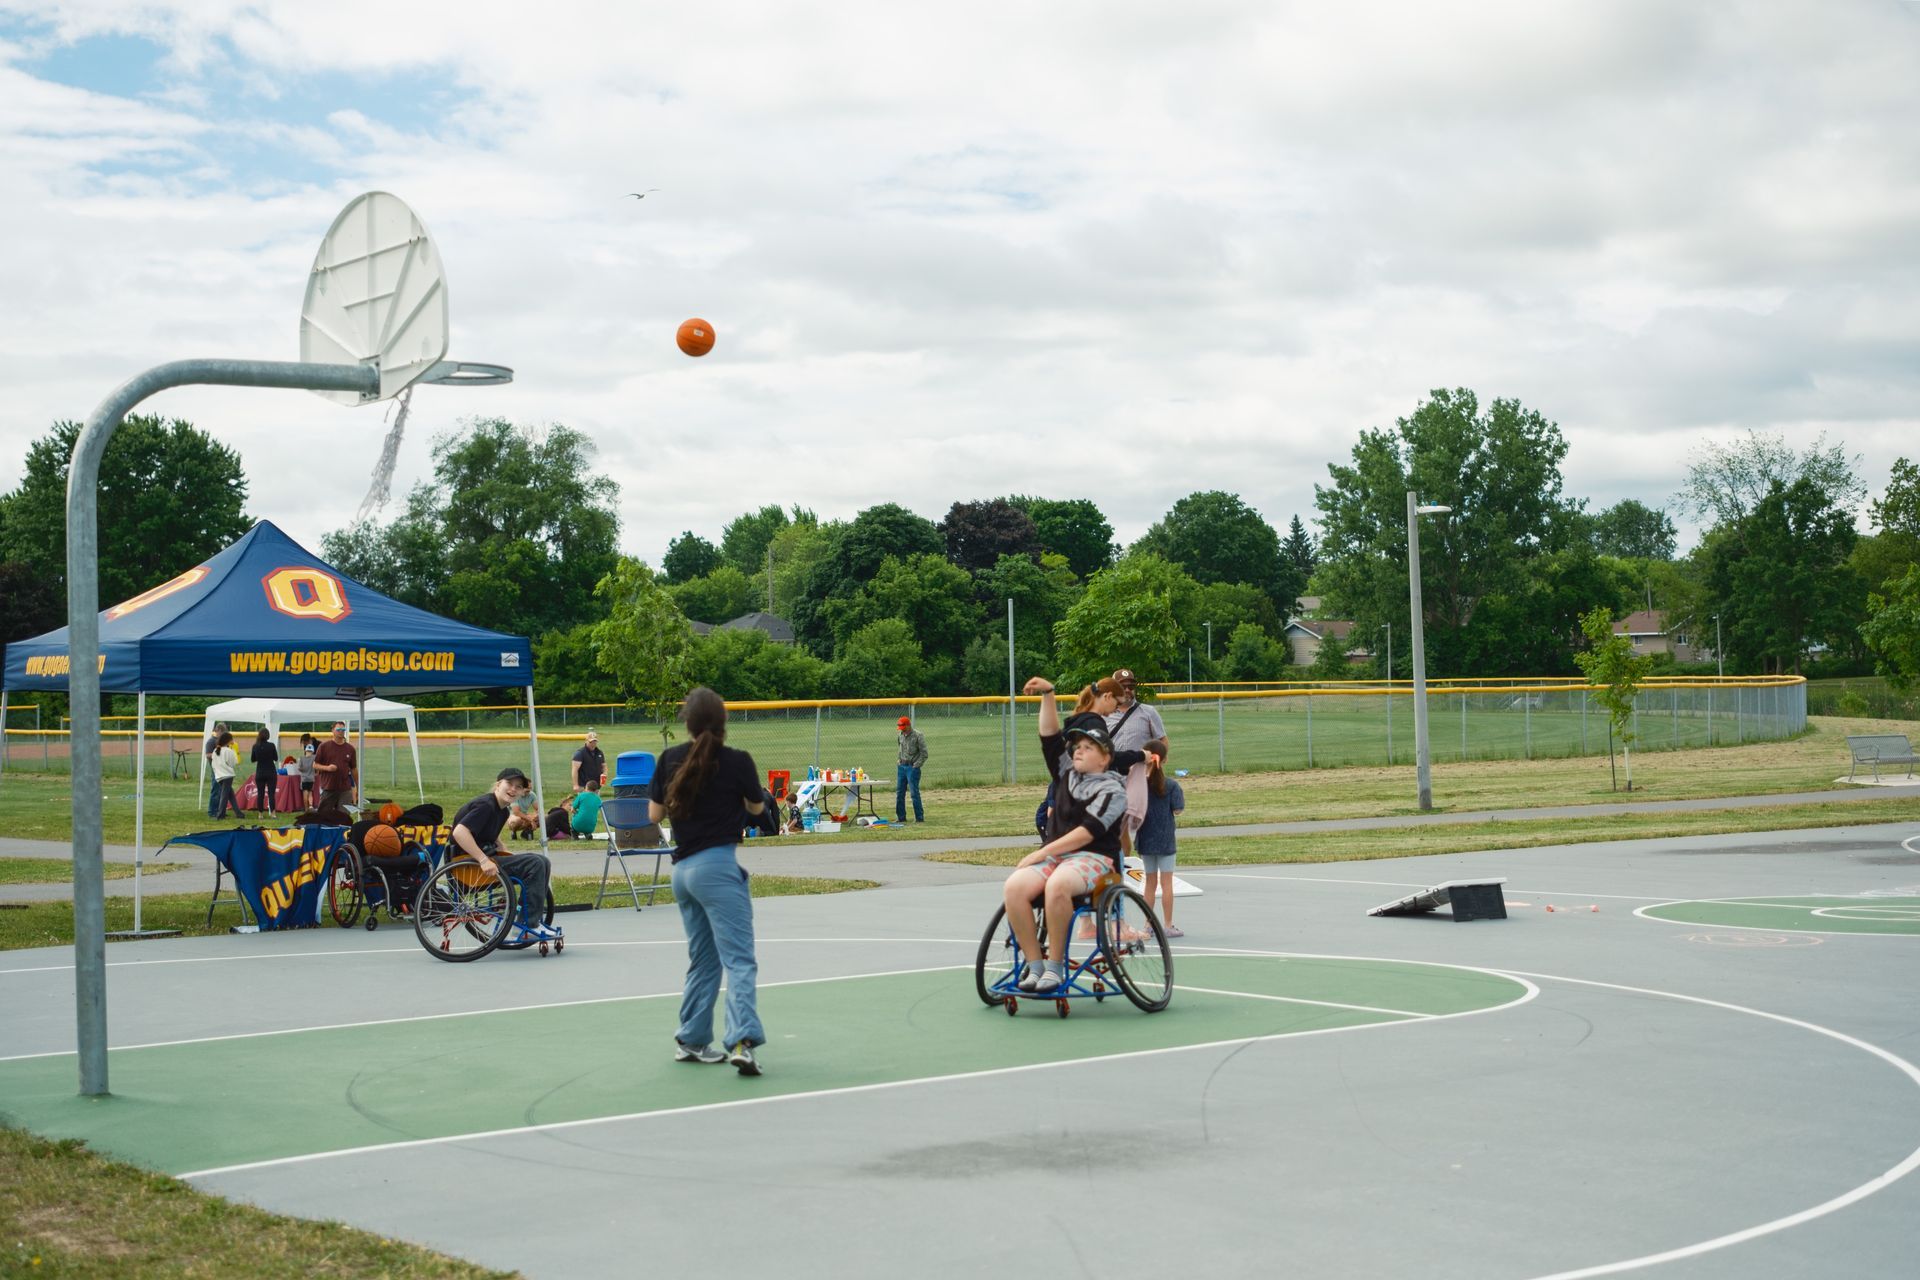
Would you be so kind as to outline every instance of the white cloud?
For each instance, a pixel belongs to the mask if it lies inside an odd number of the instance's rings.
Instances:
[[[1763,4],[1180,5],[1070,3],[938,11],[899,5],[544,6],[239,3],[128,4],[90,0],[0,42],[0,213],[0,327],[0,487],[14,484],[25,444],[145,365],[192,354],[292,358],[300,288],[318,238],[346,199],[369,187],[401,193],[433,229],[449,272],[457,357],[513,364],[512,388],[421,391],[397,482],[429,476],[431,435],[477,413],[583,428],[622,487],[626,546],[653,560],[683,527],[715,537],[731,515],[766,502],[802,502],[832,516],[891,499],[937,519],[953,501],[1018,491],[1097,497],[1129,538],[1193,488],[1232,488],[1283,528],[1363,428],[1386,425],[1438,385],[1521,398],[1567,431],[1569,494],[1665,502],[1698,441],[1751,427],[1845,442],[1873,487],[1919,436],[1920,84],[1915,7],[1863,0],[1806,10]],[[254,479],[253,509],[310,542],[357,508],[380,436],[379,416],[288,393],[181,389],[153,402],[237,445]],[[29,59],[52,43],[136,33],[166,48],[158,89],[137,100],[35,80]],[[314,119],[288,115],[296,89],[326,75],[356,86]],[[714,355],[690,362],[672,347],[674,326],[698,313],[719,330]]]

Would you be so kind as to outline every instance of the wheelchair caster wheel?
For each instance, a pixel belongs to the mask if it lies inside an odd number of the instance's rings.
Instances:
[[[543,940],[538,947],[538,954],[543,957],[549,955],[549,944]]]
[[[1004,1006],[1008,1015],[1011,1017],[1017,1015],[1018,1007],[1018,998],[1010,996],[1006,1000]]]
[[[564,950],[564,939],[554,941],[554,952],[556,955]]]
[[[1064,998],[1060,998],[1055,1001],[1058,1016],[1063,1019],[1069,1017],[1070,1002]]]
[[[377,918],[370,914],[365,922],[364,927],[366,931],[371,932],[377,930]]]

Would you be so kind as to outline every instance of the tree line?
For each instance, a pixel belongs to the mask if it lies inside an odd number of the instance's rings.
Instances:
[[[433,477],[413,487],[396,516],[326,533],[319,550],[339,570],[400,600],[465,622],[533,636],[542,698],[553,701],[649,700],[699,682],[737,699],[1005,693],[1008,680],[1007,600],[1012,602],[1014,680],[1038,673],[1075,682],[1127,665],[1145,681],[1351,677],[1350,648],[1372,654],[1362,674],[1387,674],[1386,634],[1408,624],[1405,492],[1453,509],[1421,526],[1424,619],[1430,675],[1572,674],[1585,614],[1651,608],[1710,647],[1717,615],[1729,671],[1796,671],[1816,657],[1828,667],[1915,675],[1920,659],[1920,470],[1902,457],[1862,536],[1850,513],[1865,495],[1852,460],[1823,442],[1801,452],[1757,432],[1701,451],[1676,502],[1707,526],[1700,543],[1681,557],[1667,510],[1630,499],[1598,511],[1564,492],[1565,441],[1557,424],[1522,403],[1437,390],[1391,427],[1367,430],[1315,491],[1317,537],[1296,513],[1282,532],[1239,495],[1221,490],[1186,494],[1129,547],[1094,501],[1015,494],[953,503],[937,521],[890,502],[837,521],[773,504],[739,514],[708,536],[688,529],[668,544],[656,568],[619,552],[618,483],[599,471],[590,439],[571,428],[483,419],[435,440]],[[132,418],[109,446],[101,488],[101,600],[124,599],[215,553],[247,529],[247,481],[236,455],[185,422]],[[13,640],[64,622],[64,482],[76,424],[62,423],[30,450],[21,487],[0,498],[0,620]],[[1292,665],[1286,629],[1303,596],[1320,597],[1319,615],[1353,622],[1348,640],[1324,644],[1311,670]],[[759,609],[790,622],[796,643],[778,645],[757,629],[691,632]],[[1393,648],[1393,675],[1408,674],[1408,645]]]

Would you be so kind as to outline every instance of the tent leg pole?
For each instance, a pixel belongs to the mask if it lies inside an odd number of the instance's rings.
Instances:
[[[357,745],[355,757],[353,796],[356,807],[362,806],[362,782],[365,770],[365,695],[361,694],[358,699],[358,708]]]
[[[137,694],[136,769],[134,851],[134,907],[133,930],[136,937],[142,930],[141,878],[144,843],[144,799],[146,704],[146,695],[144,691]]]
[[[0,775],[5,771],[7,745],[6,735],[6,727],[8,703],[8,696],[6,690],[0,690]]]
[[[407,720],[410,744],[416,776],[416,783],[421,803],[425,803],[424,783],[421,771],[417,734],[417,721],[414,715],[410,713]]]
[[[538,741],[533,685],[529,684],[527,690],[528,723],[534,791],[536,799],[536,824],[541,852],[545,854],[549,851],[545,828],[545,817],[543,783]]]

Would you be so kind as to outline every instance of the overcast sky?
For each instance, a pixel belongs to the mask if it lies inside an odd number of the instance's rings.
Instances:
[[[716,541],[730,517],[766,502],[802,503],[831,518],[893,500],[937,521],[952,502],[1018,492],[1097,499],[1127,542],[1193,489],[1235,490],[1282,531],[1365,428],[1390,425],[1437,386],[1521,399],[1565,430],[1569,495],[1668,505],[1695,447],[1752,428],[1844,444],[1876,497],[1895,458],[1920,452],[1920,5],[1899,0],[1820,3],[1283,4],[1246,2],[591,4],[0,0],[0,490],[18,484],[24,447],[147,365],[195,355],[295,359],[301,290],[321,236],[345,202],[369,188],[400,194],[434,233],[449,277],[454,357],[514,366],[511,388],[421,390],[395,480],[398,494],[432,473],[431,439],[476,414],[580,428],[621,488],[622,548],[656,563],[671,536],[689,527]],[[192,421],[239,451],[252,482],[250,510],[312,545],[360,506],[383,431],[382,407],[345,409],[305,392],[184,388],[145,407]],[[675,326],[695,314],[713,322],[719,345],[700,361],[676,351]]]

